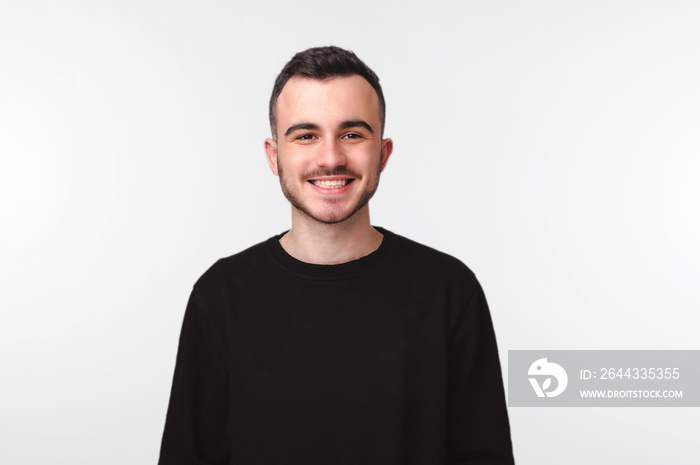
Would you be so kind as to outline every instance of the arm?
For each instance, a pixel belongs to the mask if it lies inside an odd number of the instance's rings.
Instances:
[[[229,441],[227,428],[229,403],[229,381],[227,368],[225,335],[223,325],[215,322],[206,304],[200,295],[196,284],[188,301],[181,332],[169,405],[161,445],[159,465],[212,465],[228,463],[229,449]]]
[[[505,465],[514,464],[504,389],[495,336],[488,306],[481,286],[476,282],[476,288],[462,313],[457,316],[448,341],[448,359],[449,367],[447,439],[447,464],[454,465],[480,464]]]

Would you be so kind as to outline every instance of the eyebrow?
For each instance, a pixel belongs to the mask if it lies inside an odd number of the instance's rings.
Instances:
[[[341,123],[339,127],[342,129],[348,129],[356,127],[361,127],[367,130],[374,135],[374,131],[370,125],[366,122],[362,120],[349,120]],[[303,122],[290,126],[285,133],[285,136],[288,136],[292,133],[299,130],[317,130],[321,128],[316,124],[307,122]]]
[[[362,120],[350,120],[348,121],[344,121],[340,126],[341,129],[347,129],[355,127],[360,127],[364,128],[370,132],[370,133],[374,134],[374,131],[370,125],[366,122]]]
[[[292,133],[298,130],[318,130],[319,126],[315,124],[306,122],[302,123],[300,123],[293,125],[287,129],[286,133],[285,131],[285,136],[289,136]]]

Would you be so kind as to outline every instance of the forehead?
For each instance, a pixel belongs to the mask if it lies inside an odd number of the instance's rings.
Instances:
[[[289,79],[279,96],[276,106],[276,116],[281,129],[287,123],[295,123],[300,121],[317,122],[324,120],[344,120],[348,118],[364,118],[378,123],[379,117],[379,100],[375,90],[364,78],[358,75],[320,80],[296,76]]]

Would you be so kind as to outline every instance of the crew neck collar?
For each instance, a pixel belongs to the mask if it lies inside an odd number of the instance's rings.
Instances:
[[[275,262],[287,271],[299,276],[315,279],[336,279],[348,277],[362,273],[374,265],[384,257],[395,239],[393,233],[381,227],[372,226],[383,235],[382,241],[377,249],[367,255],[351,261],[333,265],[315,264],[304,262],[293,257],[280,244],[279,239],[290,230],[288,230],[270,238],[265,242],[265,246]]]

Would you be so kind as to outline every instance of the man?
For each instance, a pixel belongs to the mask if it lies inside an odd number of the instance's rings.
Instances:
[[[500,367],[494,333],[484,294],[473,273],[461,261],[369,223],[369,203],[392,151],[392,139],[383,138],[385,103],[377,75],[351,52],[335,47],[312,48],[294,56],[277,78],[270,102],[271,139],[264,141],[268,162],[292,208],[292,229],[230,257],[219,260],[195,283],[184,318],[170,402],[161,447],[160,464],[354,464],[512,464],[513,456]]]

